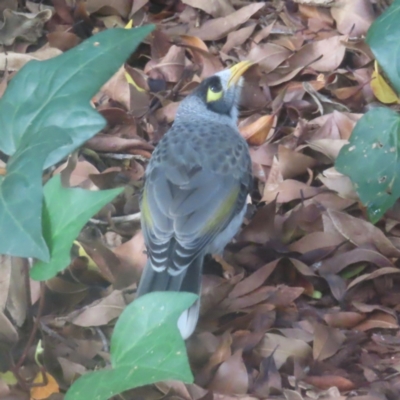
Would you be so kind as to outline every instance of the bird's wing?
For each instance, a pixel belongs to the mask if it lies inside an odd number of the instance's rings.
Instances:
[[[161,272],[167,269],[169,274],[175,276],[184,271],[195,257],[202,252],[218,233],[225,229],[234,216],[241,210],[245,203],[247,191],[244,185],[248,184],[248,178],[241,180],[230,174],[220,174],[196,165],[189,168],[178,165],[159,165],[152,169],[146,180],[142,201],[142,225],[148,252],[153,267],[156,271]]]

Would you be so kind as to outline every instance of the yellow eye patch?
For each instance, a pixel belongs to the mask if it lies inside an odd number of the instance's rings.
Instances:
[[[223,94],[223,92],[222,87],[214,86],[209,86],[207,92],[207,97],[206,99],[207,103],[214,102],[222,98]]]

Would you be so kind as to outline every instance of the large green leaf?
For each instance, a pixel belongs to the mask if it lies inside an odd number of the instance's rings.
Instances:
[[[393,87],[400,93],[400,43],[399,39],[400,35],[400,0],[395,0],[391,6],[373,23],[368,32],[366,40],[380,65],[388,77]]]
[[[94,36],[75,48],[55,58],[45,61],[32,61],[25,65],[11,81],[4,95],[0,100],[0,150],[11,156],[7,169],[7,176],[0,181],[0,229],[8,235],[2,235],[0,242],[0,254],[7,254],[24,257],[35,257],[49,262],[49,253],[42,235],[41,223],[42,207],[42,192],[41,179],[42,169],[60,160],[98,132],[105,124],[104,118],[90,106],[90,99],[111,76],[134,50],[143,38],[153,29],[153,25],[135,29],[110,29]]]
[[[0,253],[17,254],[22,257],[34,257],[49,260],[49,251],[42,236],[41,215],[42,193],[42,166],[50,151],[56,147],[66,144],[69,139],[66,131],[61,128],[47,128],[43,130],[43,136],[37,137],[30,135],[26,135],[21,139],[17,150],[7,165],[7,173],[0,185],[0,229],[3,233],[0,242]],[[52,135],[52,141],[47,140],[48,135]]]
[[[112,369],[93,372],[84,375],[73,384],[65,396],[65,400],[107,400],[112,396],[132,388],[170,379],[191,383],[193,379],[187,358],[185,346],[177,327],[177,321],[182,312],[190,306],[196,300],[197,296],[190,293],[164,292],[154,292],[139,298],[129,305],[126,308],[119,318],[111,340],[111,351]]]
[[[369,216],[372,222],[378,221],[383,215],[387,209],[391,207],[400,196],[400,115],[386,107],[372,109],[359,120],[351,135],[349,144],[343,147],[336,161],[335,167],[340,172],[350,177],[361,200],[367,208]]]
[[[78,46],[57,57],[44,61],[31,61],[21,69],[11,81],[4,95],[0,100],[0,150],[9,155],[13,154],[16,150],[22,137],[27,133],[40,132],[46,127],[57,126],[67,129],[72,143],[61,148],[55,147],[45,163],[45,167],[50,166],[69,154],[91,137],[104,126],[105,121],[89,104],[91,99],[105,82],[112,76],[146,36],[155,28],[152,24],[134,29],[109,29],[91,37]]]
[[[50,258],[49,262],[38,261],[34,265],[30,272],[32,278],[36,280],[46,280],[52,278],[70,264],[70,252],[72,244],[87,221],[106,204],[122,191],[122,189],[117,189],[97,191],[91,191],[78,188],[64,188],[61,183],[60,175],[56,175],[47,183],[44,189],[43,228],[43,234],[50,251]]]

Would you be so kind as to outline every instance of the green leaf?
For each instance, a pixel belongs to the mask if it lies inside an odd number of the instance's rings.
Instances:
[[[126,307],[117,322],[111,341],[111,351],[112,369],[93,372],[84,375],[73,384],[65,396],[65,400],[105,400],[124,391],[137,387],[165,380],[178,380],[188,383],[194,382],[188,361],[184,342],[177,327],[177,321],[182,312],[191,306],[197,298],[195,294],[172,292],[153,292],[139,298]]]
[[[43,228],[44,237],[50,250],[50,260],[48,263],[41,261],[36,262],[30,272],[32,278],[36,280],[46,280],[52,278],[60,271],[67,267],[70,262],[70,252],[72,244],[87,221],[106,204],[123,190],[119,188],[110,190],[94,191],[85,190],[78,188],[64,188],[61,183],[61,179],[60,175],[56,175],[47,183],[44,189]]]
[[[42,189],[41,178],[43,168],[52,165],[67,155],[97,133],[105,124],[104,118],[94,110],[90,103],[90,99],[108,79],[112,76],[145,36],[153,29],[153,24],[135,29],[110,29],[94,36],[75,48],[55,58],[45,61],[32,61],[25,65],[10,82],[4,95],[0,100],[0,150],[11,156],[7,166],[7,176],[0,180],[0,229],[8,235],[3,235],[0,241],[0,253],[23,257],[34,257],[44,261],[49,261],[49,252],[42,235],[41,225],[42,205]]]
[[[391,6],[372,24],[368,32],[366,40],[370,47],[379,64],[382,68],[397,92],[400,93],[400,44],[399,40],[400,34],[400,0],[395,0]]]
[[[362,202],[366,206],[370,220],[375,224],[400,196],[400,118],[399,114],[387,108],[377,108],[370,111],[359,120],[351,135],[349,144],[343,147],[338,156],[335,166],[338,171],[350,177]]]
[[[16,150],[22,137],[27,133],[40,132],[46,127],[55,126],[62,127],[67,130],[72,143],[61,148],[56,147],[49,156],[45,164],[45,168],[61,160],[90,138],[105,125],[104,118],[96,112],[89,102],[101,87],[118,69],[146,36],[155,28],[152,24],[140,28],[130,29],[110,29],[102,32],[86,40],[81,44],[57,57],[44,61],[29,61],[10,82],[4,95],[0,100],[0,126],[2,131],[0,137],[0,149],[6,154],[13,154]]]
[[[17,255],[21,257],[33,257],[43,260],[49,261],[49,252],[42,235],[41,213],[42,207],[42,166],[50,151],[57,146],[66,144],[69,139],[65,130],[57,127],[43,129],[43,135],[37,138],[31,135],[26,135],[21,139],[17,150],[7,164],[7,174],[0,182],[0,223],[1,231],[8,233],[2,235],[0,242],[0,254],[6,254]],[[51,141],[48,140],[49,134],[53,136]]]

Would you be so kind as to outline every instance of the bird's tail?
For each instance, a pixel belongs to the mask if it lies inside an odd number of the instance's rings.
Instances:
[[[167,270],[158,273],[153,267],[149,258],[143,271],[137,292],[137,297],[141,296],[147,293],[157,291],[169,291],[190,292],[200,296],[203,261],[203,255],[200,255],[191,262],[189,266],[178,275],[174,276],[169,274]],[[184,340],[187,339],[194,331],[199,317],[200,305],[200,298],[190,308],[182,313],[178,321],[178,327]]]

